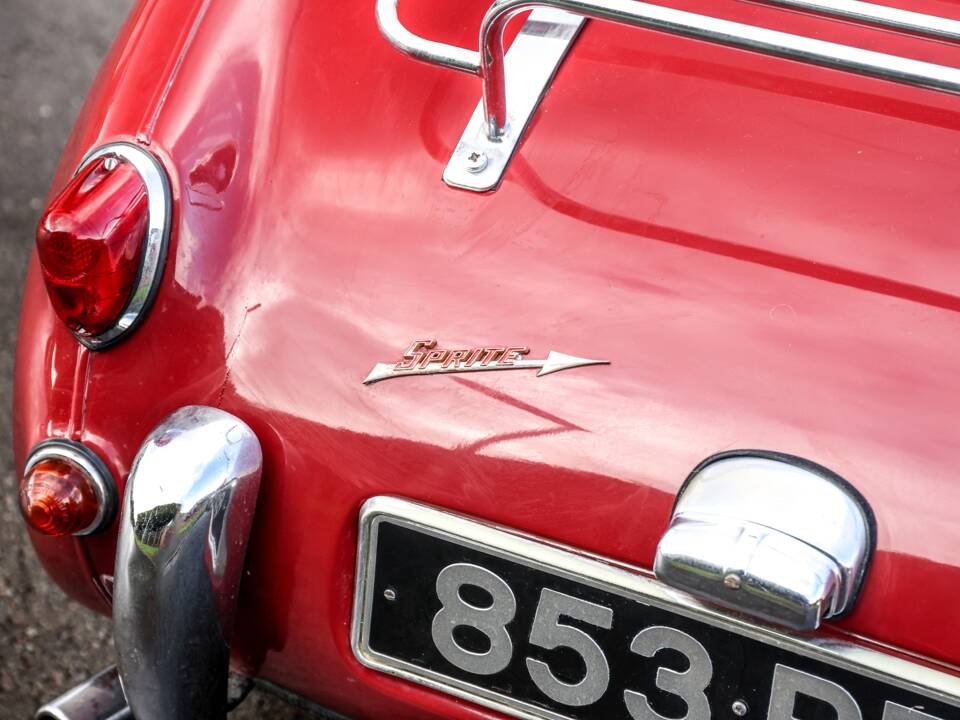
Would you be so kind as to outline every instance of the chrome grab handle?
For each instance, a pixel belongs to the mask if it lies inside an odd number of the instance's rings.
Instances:
[[[522,11],[547,8],[585,18],[605,20],[896,82],[960,95],[960,69],[807,37],[632,0],[495,0],[483,19],[479,36],[480,52],[425,39],[408,31],[398,19],[397,0],[377,0],[376,13],[380,30],[395,47],[419,60],[481,76],[483,91],[482,127],[488,143],[507,142],[508,148],[497,155],[503,161],[496,178],[470,183],[461,172],[451,181],[450,166],[444,176],[450,184],[475,190],[488,190],[496,186],[529,119],[523,116],[523,128],[508,128],[507,87],[503,33],[509,20]],[[893,30],[960,42],[960,22],[855,0],[761,0],[769,6],[802,10],[829,16],[871,23],[881,30]],[[535,82],[527,82],[523,92],[535,93],[531,113],[552,79],[553,72]],[[457,152],[462,156],[470,143],[477,144],[474,131],[468,126]],[[561,63],[567,47],[556,53],[555,63]],[[576,35],[575,31],[566,38],[568,45]],[[471,158],[481,152],[479,147],[469,154]]]

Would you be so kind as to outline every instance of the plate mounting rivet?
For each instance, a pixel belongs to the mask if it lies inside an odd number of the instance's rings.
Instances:
[[[385,599],[391,602],[397,600],[397,593],[391,586],[385,589],[383,594]]]
[[[742,580],[739,574],[735,573],[729,573],[724,576],[723,581],[724,586],[728,589],[735,590],[740,590]]]
[[[485,169],[488,163],[488,159],[485,153],[475,150],[468,152],[465,156],[465,165],[468,172],[475,173],[479,173]]]
[[[737,699],[733,702],[731,707],[732,713],[738,717],[743,717],[749,712],[749,707],[745,701]]]

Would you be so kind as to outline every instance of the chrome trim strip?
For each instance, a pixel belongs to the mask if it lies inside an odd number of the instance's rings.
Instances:
[[[424,532],[655,606],[700,621],[915,692],[924,694],[960,708],[960,678],[913,662],[841,640],[800,636],[781,629],[726,615],[697,601],[687,594],[662,585],[638,568],[620,564],[506,529],[397,497],[379,496],[366,501],[360,511],[355,591],[351,632],[351,644],[356,657],[363,665],[452,695],[525,720],[566,720],[550,712],[450,677],[428,671],[378,653],[369,647],[367,622],[372,608],[372,582],[375,576],[377,530],[380,520],[389,519]]]
[[[25,463],[23,477],[40,461],[51,458],[64,459],[77,465],[87,474],[93,483],[99,506],[97,514],[93,522],[86,528],[73,534],[77,536],[87,536],[106,529],[112,522],[116,514],[118,503],[118,495],[115,481],[105,463],[89,448],[79,442],[61,438],[51,438],[38,443],[31,451]]]
[[[188,406],[173,413],[148,435],[134,463],[126,488],[116,558],[113,605],[113,624],[119,671],[130,706],[137,720],[224,720],[227,708],[230,641],[246,550],[258,495],[262,464],[261,446],[255,434],[245,423],[229,413],[211,407]]]
[[[147,189],[148,203],[148,223],[142,261],[134,291],[120,317],[111,328],[97,335],[72,332],[77,340],[86,347],[95,350],[103,349],[121,340],[140,323],[156,295],[163,272],[169,240],[172,211],[171,191],[166,173],[157,159],[143,147],[125,142],[116,142],[99,147],[88,154],[77,169],[78,173],[91,162],[106,155],[114,155],[130,162],[140,175]]]

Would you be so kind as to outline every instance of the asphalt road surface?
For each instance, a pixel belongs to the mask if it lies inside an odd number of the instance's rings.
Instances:
[[[17,509],[16,479],[11,450],[11,382],[22,280],[33,242],[34,230],[62,147],[101,60],[133,0],[0,0],[0,720],[28,720],[38,706],[114,662],[109,622],[74,603],[48,579],[35,558]],[[255,691],[230,717],[237,720],[268,718],[279,720],[307,717],[273,698]]]

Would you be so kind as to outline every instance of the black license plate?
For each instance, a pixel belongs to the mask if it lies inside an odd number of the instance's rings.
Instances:
[[[356,655],[364,664],[519,717],[597,720],[707,720],[711,718],[789,720],[960,720],[960,681],[953,676],[879,652],[836,641],[819,642],[721,615],[669,590],[641,574],[428,507],[393,498],[373,498],[362,512],[353,644]]]

